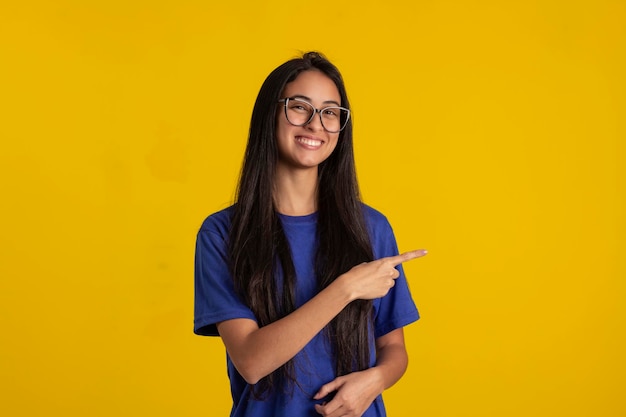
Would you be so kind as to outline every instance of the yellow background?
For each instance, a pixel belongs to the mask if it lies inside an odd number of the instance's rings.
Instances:
[[[390,416],[626,416],[625,198],[626,82],[626,3],[622,1],[348,1],[344,2],[42,1],[4,1],[0,7],[0,170],[2,203],[0,217],[0,414],[8,416],[226,416],[231,405],[221,340],[193,336],[193,255],[196,230],[205,216],[230,204],[240,166],[252,105],[262,81],[273,68],[303,50],[320,49],[343,70],[353,107],[358,171],[365,201],[385,213],[393,224],[401,250],[428,247],[430,255],[405,266],[423,319],[406,329],[411,364],[404,378],[385,395]]]

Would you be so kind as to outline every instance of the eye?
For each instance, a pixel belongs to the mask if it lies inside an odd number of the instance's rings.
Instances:
[[[327,108],[323,110],[323,113],[324,117],[330,118],[334,118],[339,117],[339,112],[341,111],[337,108]]]
[[[289,109],[294,111],[303,113],[307,113],[311,112],[311,107],[305,103],[294,101],[290,101],[289,104]]]

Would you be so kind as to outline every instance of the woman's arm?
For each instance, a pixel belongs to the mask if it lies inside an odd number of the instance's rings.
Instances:
[[[335,395],[330,402],[315,406],[317,412],[326,417],[345,416],[361,416],[376,398],[380,394],[399,380],[406,370],[408,363],[408,356],[405,347],[403,329],[400,328],[376,339],[377,360],[375,366],[364,371],[351,373],[337,378],[321,387],[313,399],[321,399],[331,393],[336,391]]]
[[[246,382],[253,384],[257,383],[260,379],[274,371],[293,357],[351,301],[349,294],[343,283],[336,280],[316,296],[296,310],[282,319],[263,327],[259,328],[255,321],[248,319],[232,319],[217,324],[217,328],[233,363]]]
[[[251,319],[233,319],[216,324],[233,364],[248,383],[254,384],[290,360],[350,302],[357,299],[371,299],[383,297],[394,284],[400,272],[394,267],[403,262],[423,256],[426,251],[413,251],[359,265],[339,277],[331,284],[302,306],[282,319],[261,328]]]

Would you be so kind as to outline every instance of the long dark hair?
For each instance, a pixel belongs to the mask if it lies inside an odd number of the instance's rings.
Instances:
[[[252,115],[246,152],[240,176],[229,241],[229,252],[232,274],[237,291],[254,313],[260,326],[265,326],[291,313],[295,308],[295,271],[288,243],[275,207],[273,196],[274,178],[278,155],[275,133],[279,98],[287,83],[292,82],[302,71],[313,70],[321,71],[335,83],[340,94],[342,107],[350,108],[342,77],[337,68],[320,53],[308,52],[279,66],[265,80],[256,99]],[[353,150],[352,122],[351,119],[340,133],[337,145],[333,153],[318,167],[318,236],[319,246],[316,256],[317,277],[320,290],[354,266],[373,259],[373,253],[363,214],[356,175]],[[325,330],[336,357],[337,376],[368,368],[370,357],[369,342],[372,335],[372,301],[358,300],[351,303],[333,319]],[[278,386],[285,388],[289,383],[296,384],[293,358],[259,382],[252,393],[259,398]],[[282,280],[276,280],[277,271],[282,271]]]

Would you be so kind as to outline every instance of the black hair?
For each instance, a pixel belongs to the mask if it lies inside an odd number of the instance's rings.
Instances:
[[[229,259],[236,290],[254,313],[261,328],[291,313],[295,308],[295,270],[287,241],[275,205],[273,194],[274,178],[278,157],[276,137],[277,104],[286,85],[304,71],[320,71],[331,79],[337,87],[341,98],[341,106],[350,108],[344,82],[338,69],[320,53],[308,52],[281,65],[271,72],[264,82],[257,97],[251,119],[248,141],[237,190],[229,242]],[[318,167],[318,224],[317,229],[319,246],[316,256],[316,270],[319,291],[356,265],[373,260],[372,248],[363,213],[355,170],[352,131],[352,118],[340,133],[335,151]],[[355,300],[338,314],[324,331],[336,356],[336,372],[338,376],[369,367],[370,355],[369,343],[372,337],[372,302],[368,300]],[[252,392],[258,398],[278,387],[285,388],[296,384],[293,359],[259,381]],[[280,271],[284,277],[279,283],[275,276]]]

